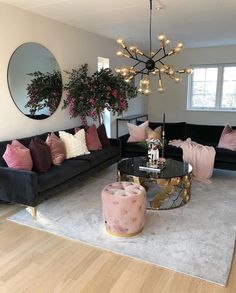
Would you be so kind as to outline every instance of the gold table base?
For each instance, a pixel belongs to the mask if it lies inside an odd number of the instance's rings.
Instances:
[[[173,209],[184,205],[190,200],[191,192],[191,173],[183,176],[178,177],[174,177],[167,179],[157,178],[159,179],[150,178],[138,177],[121,173],[119,170],[117,173],[117,181],[129,181],[137,183],[141,185],[145,188],[148,194],[149,189],[153,184],[156,188],[156,192],[152,199],[148,200],[147,209],[150,210],[164,210]]]

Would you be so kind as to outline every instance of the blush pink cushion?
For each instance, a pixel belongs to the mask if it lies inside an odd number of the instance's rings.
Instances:
[[[218,145],[218,147],[233,150],[231,151],[236,151],[236,130],[233,130],[227,123],[224,128],[221,135]]]
[[[146,129],[148,126],[148,121],[145,121],[145,122],[138,126],[130,123],[127,123],[127,125],[130,136],[127,142],[140,142],[145,140],[146,138]]]
[[[48,136],[46,140],[46,143],[50,148],[52,159],[52,163],[55,165],[60,165],[66,158],[66,151],[65,146],[62,140],[58,137],[52,132],[51,134],[48,134]]]
[[[8,167],[16,169],[28,170],[31,171],[33,166],[32,158],[30,152],[30,150],[23,145],[18,141],[17,140],[13,140],[11,144],[12,145],[8,144],[6,150],[3,155],[3,159],[7,162]]]
[[[115,182],[104,187],[102,193],[103,215],[107,231],[118,236],[130,236],[136,234],[142,230],[144,226],[146,219],[146,192],[143,186],[132,182]]]
[[[93,124],[86,130],[85,134],[86,140],[86,144],[89,151],[100,150],[102,149],[102,145],[99,139],[99,137],[97,131],[96,126],[97,125]]]

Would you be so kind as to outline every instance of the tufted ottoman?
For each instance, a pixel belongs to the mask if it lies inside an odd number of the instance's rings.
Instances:
[[[144,226],[146,218],[146,193],[145,189],[141,185],[131,182],[116,182],[105,186],[102,192],[103,216],[107,232],[116,236],[125,237],[133,236],[141,232]]]

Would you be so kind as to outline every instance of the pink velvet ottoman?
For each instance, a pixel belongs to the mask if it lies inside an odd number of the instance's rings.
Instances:
[[[111,234],[116,236],[125,237],[133,236],[141,232],[144,226],[146,218],[146,193],[145,189],[141,185],[131,182],[117,182],[106,185],[102,191],[103,217],[105,222],[106,230]]]

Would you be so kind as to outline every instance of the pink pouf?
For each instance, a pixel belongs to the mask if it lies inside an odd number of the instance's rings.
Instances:
[[[110,233],[117,236],[124,237],[133,236],[141,232],[144,226],[146,218],[146,191],[142,186],[132,182],[116,182],[108,185],[103,188],[102,192],[103,214],[106,230]]]

